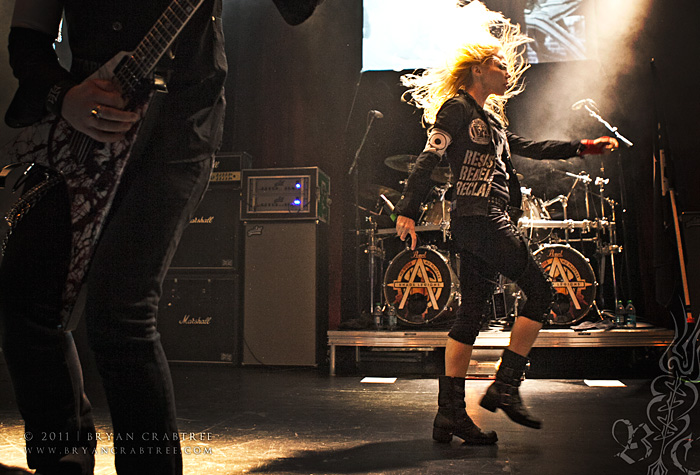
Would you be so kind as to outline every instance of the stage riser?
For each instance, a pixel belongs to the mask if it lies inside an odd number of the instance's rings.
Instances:
[[[570,329],[545,329],[540,332],[533,349],[540,348],[664,348],[673,342],[675,335],[674,330],[654,327],[642,323],[638,329],[618,329],[603,331],[577,332]],[[328,342],[330,349],[330,374],[335,374],[335,355],[338,347],[353,347],[358,355],[361,348],[373,348],[415,349],[423,351],[445,348],[448,331],[328,331]],[[474,345],[475,351],[482,349],[503,349],[510,344],[510,331],[481,331]]]

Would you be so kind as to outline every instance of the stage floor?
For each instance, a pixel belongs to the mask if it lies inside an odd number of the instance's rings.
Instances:
[[[647,468],[659,459],[662,441],[654,438],[661,433],[648,418],[660,408],[654,404],[649,380],[620,379],[626,387],[590,387],[581,380],[525,380],[521,394],[533,413],[544,420],[541,431],[524,428],[509,421],[501,412],[493,414],[478,407],[478,400],[491,381],[473,379],[467,382],[468,411],[481,426],[498,432],[499,444],[488,447],[463,446],[456,438],[450,445],[432,443],[431,427],[436,408],[437,378],[399,378],[392,384],[362,383],[363,375],[329,377],[325,370],[290,368],[244,368],[222,365],[177,365],[173,365],[180,431],[208,437],[209,441],[183,443],[191,452],[184,456],[185,474],[323,474],[448,475],[479,474],[570,475],[611,474],[620,475],[647,473]],[[23,446],[24,429],[15,407],[5,368],[0,363],[0,464],[26,467]],[[668,446],[662,460],[670,473],[680,473],[673,460],[690,471],[700,469],[698,439],[694,445]],[[99,430],[104,439],[111,430],[106,404],[95,380],[88,380],[88,390],[96,411]],[[629,429],[646,423],[652,434],[645,438],[651,449],[647,458],[642,442],[624,452]],[[97,475],[114,475],[114,457],[108,453],[97,455]],[[699,405],[684,407],[696,430],[700,420]],[[108,442],[99,446],[109,449]]]

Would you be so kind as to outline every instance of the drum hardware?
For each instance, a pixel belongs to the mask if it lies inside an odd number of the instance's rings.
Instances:
[[[622,251],[622,247],[617,245],[616,222],[616,202],[605,197],[605,187],[609,182],[609,178],[596,177],[594,184],[598,187],[598,195],[600,202],[600,220],[610,223],[606,230],[609,231],[609,243],[603,244],[603,233],[604,229],[598,229],[596,236],[598,238],[597,245],[597,254],[602,257],[599,260],[599,275],[603,286],[605,279],[605,256],[610,258],[614,303],[618,301],[619,298],[617,280],[616,262],[615,255]],[[606,218],[606,202],[609,206],[611,211],[611,216],[609,222]],[[601,300],[604,305],[603,295]]]
[[[611,223],[605,219],[587,220],[573,220],[569,219],[563,220],[550,220],[546,219],[540,220],[533,220],[523,217],[518,222],[518,226],[523,228],[544,229],[565,229],[572,230],[579,229],[583,232],[589,232],[592,230],[604,230],[612,227],[615,223]]]
[[[519,310],[521,306],[521,302],[525,300],[524,294],[516,284],[512,282],[502,275],[499,274],[497,285],[494,291],[492,301],[493,313],[497,321],[502,324],[505,330],[509,330],[512,326],[515,320],[519,315]]]
[[[525,235],[524,231],[526,227],[520,226],[522,220],[549,220],[550,216],[543,201],[539,198],[532,194],[532,188],[521,187],[522,202],[521,207],[523,213],[522,217],[518,219],[518,228],[521,234]],[[529,231],[526,236],[531,243],[540,243],[549,239],[551,231],[544,233],[536,231],[533,227],[529,227]]]
[[[361,142],[356,150],[351,164],[348,170],[348,175],[351,176],[352,182],[354,213],[354,227],[357,232],[355,236],[355,278],[356,282],[360,282],[359,270],[360,266],[360,230],[361,226],[359,201],[360,191],[359,183],[360,169],[361,162],[360,157],[370,131],[375,119],[382,118],[381,114],[376,111],[369,111],[367,118],[367,124]],[[356,290],[355,298],[358,312],[363,306],[360,301],[359,285]],[[367,308],[369,313],[371,313],[375,302],[373,301],[374,295],[372,290],[372,298]],[[369,253],[371,261],[374,257],[374,251]],[[370,267],[370,272],[372,275],[374,268]],[[377,237],[373,233],[371,239]]]
[[[377,224],[371,216],[366,218],[370,225],[367,229],[359,230],[358,233],[367,234],[367,243],[363,252],[368,255],[368,265],[370,293],[370,300],[372,306],[377,302],[375,299],[375,290],[377,279],[377,263],[379,263],[378,275],[383,275],[383,262],[385,255],[383,240],[378,238],[377,229]],[[380,294],[380,304],[381,302],[381,292]]]
[[[568,196],[570,196],[574,188],[579,181],[583,183],[585,188],[585,194],[584,194],[586,213],[586,219],[590,219],[591,215],[590,209],[589,194],[590,191],[589,186],[592,181],[593,181],[588,174],[583,171],[578,175],[569,172],[565,172],[567,176],[573,177],[576,179],[570,191]]]
[[[413,326],[428,324],[452,315],[460,303],[459,283],[448,257],[433,246],[421,246],[414,250],[406,249],[394,257],[387,268],[384,278],[384,294],[386,302],[396,305],[398,319],[402,322]]]
[[[358,205],[357,208],[367,212],[368,216],[365,217],[365,222],[369,225],[365,228],[357,231],[357,235],[367,235],[365,243],[358,245],[368,257],[368,267],[370,291],[370,309],[376,302],[376,290],[377,284],[384,272],[383,265],[385,254],[383,241],[379,236],[378,229],[380,222],[385,223],[392,222],[395,218],[391,216],[394,206],[388,196],[395,200],[400,199],[400,193],[391,188],[375,184],[364,184],[359,192],[359,196],[366,200],[374,201],[375,210],[371,210]],[[379,299],[381,302],[382,296],[380,291]]]
[[[542,208],[547,213],[546,217],[533,218],[527,215],[518,220],[518,229],[526,236],[532,236],[535,230],[550,230],[546,242],[550,245],[568,246],[572,244],[572,232],[577,231],[578,238],[573,242],[590,242],[595,244],[598,267],[598,276],[601,288],[604,283],[606,260],[610,258],[613,290],[617,301],[618,296],[615,254],[622,253],[622,246],[617,245],[616,224],[616,202],[605,196],[605,187],[610,179],[599,177],[592,179],[585,171],[578,174],[563,172],[569,177],[574,178],[574,182],[566,195],[560,195],[547,201],[538,201]],[[585,218],[578,220],[570,219],[568,215],[568,203],[579,183],[585,187]],[[571,299],[562,294],[554,304],[554,315],[558,316],[552,319],[552,324],[561,325],[573,317],[561,317],[562,309],[569,306]],[[523,196],[523,207],[526,212],[535,202],[535,209],[538,202],[529,189],[521,188]],[[548,208],[557,203],[561,203],[564,219],[558,220],[550,219]],[[590,189],[591,185],[598,187],[595,192]],[[604,304],[602,292],[599,303]],[[555,230],[564,230],[559,235]],[[532,245],[536,242],[531,239]]]
[[[616,263],[615,254],[622,252],[622,247],[617,244],[616,228],[614,224],[616,221],[616,207],[613,201],[611,204],[611,221],[612,225],[609,228],[610,241],[605,245],[603,244],[602,233],[598,232],[597,252],[602,258],[599,259],[599,273],[602,285],[605,280],[605,266],[606,256],[610,258],[613,292],[614,304],[619,300],[617,281]],[[605,205],[604,207],[605,200],[603,196],[603,187],[609,180],[597,180],[596,182],[600,187],[601,209],[604,218]]]
[[[589,195],[590,190],[589,186],[592,180],[588,174],[583,171],[578,175],[576,175],[568,172],[564,173],[568,176],[576,178],[575,180],[566,196],[566,199],[562,202],[564,207],[564,220],[568,219],[567,208],[569,207],[563,204],[565,203],[568,205],[568,201],[577,185],[579,182],[583,183],[585,189],[584,194],[586,213],[586,220],[591,218],[590,212]],[[565,239],[568,244],[569,238],[569,232],[568,228],[565,232]]]
[[[434,232],[438,231],[441,232],[443,231],[443,227],[439,225],[416,225],[415,228],[416,233],[419,234],[425,232]],[[396,229],[393,227],[389,228],[382,228],[375,231],[377,235],[396,235]]]
[[[530,219],[549,219],[550,217],[549,213],[546,208],[547,205],[539,198],[534,195],[531,188],[521,187],[523,217],[526,217]]]
[[[442,239],[443,243],[447,241],[449,237],[451,202],[447,198],[447,194],[452,186],[446,183],[445,185],[433,187],[428,197],[428,201],[421,206],[422,212],[417,224],[419,227],[436,226],[442,233]]]
[[[550,206],[556,203],[561,203],[563,214],[564,221],[568,220],[568,204],[570,197],[577,182],[576,181],[567,195],[559,195],[553,199],[546,201],[543,206],[545,210]],[[564,241],[568,243],[569,239],[569,230],[565,228],[565,236]]]
[[[567,197],[563,195],[558,195],[558,196],[543,203],[543,207],[545,210],[550,206],[558,202],[561,202],[568,201]]]
[[[609,244],[608,245],[602,246],[600,247],[600,251],[602,255],[608,255],[617,254],[621,253],[623,249],[622,246]]]
[[[604,179],[598,176],[595,180],[595,185],[599,187],[599,194],[601,206],[601,218],[605,217],[605,205],[604,190],[604,186],[609,183],[609,179]]]

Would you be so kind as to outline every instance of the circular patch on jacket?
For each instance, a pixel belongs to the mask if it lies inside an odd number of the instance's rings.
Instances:
[[[491,139],[490,135],[489,130],[485,122],[481,118],[476,118],[470,123],[469,128],[469,134],[472,141],[477,144],[482,145],[486,145],[490,143]]]
[[[443,155],[446,149],[450,143],[451,139],[450,135],[443,131],[439,129],[432,129],[429,134],[428,143],[426,148],[441,156]]]

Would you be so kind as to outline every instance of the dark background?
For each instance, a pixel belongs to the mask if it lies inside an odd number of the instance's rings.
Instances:
[[[364,133],[369,109],[381,110],[385,118],[375,121],[360,157],[360,185],[374,183],[400,190],[399,180],[406,176],[383,165],[385,157],[402,153],[419,154],[425,138],[416,111],[400,101],[399,71],[361,72],[362,0],[325,0],[307,22],[294,28],[285,23],[270,0],[224,0],[224,21],[230,72],[227,82],[228,108],[222,152],[249,152],[255,168],[318,166],[331,176],[332,205],[329,233],[330,263],[329,327],[357,316],[354,220],[351,178],[346,174]],[[575,159],[565,163],[534,164],[525,159],[516,160],[516,167],[526,176],[524,183],[538,196],[548,199],[568,190],[572,183],[561,171],[583,172],[611,179],[605,193],[620,203],[620,231],[624,248],[620,282],[622,297],[634,299],[640,315],[652,322],[669,326],[670,316],[656,300],[654,249],[653,139],[655,129],[654,100],[658,102],[668,130],[669,148],[675,167],[672,179],[678,193],[679,211],[700,211],[699,165],[694,144],[700,128],[700,94],[697,86],[700,4],[694,0],[627,0],[609,2],[595,1],[595,16],[586,20],[595,50],[590,61],[532,65],[526,76],[527,90],[508,105],[511,130],[525,137],[574,139],[608,134],[604,127],[582,111],[571,111],[571,103],[589,97],[596,101],[603,117],[636,144],[605,159]],[[7,64],[7,48],[0,48],[0,108],[6,109],[16,85]],[[1,0],[0,5],[0,37],[7,38],[13,1]],[[365,267],[358,268],[363,311],[368,278]],[[9,141],[14,132],[3,125],[0,129],[0,145]],[[650,61],[654,57],[658,73],[658,87],[653,85]],[[662,283],[673,288],[677,276],[673,272]],[[689,256],[688,269],[698,269],[697,257]]]

